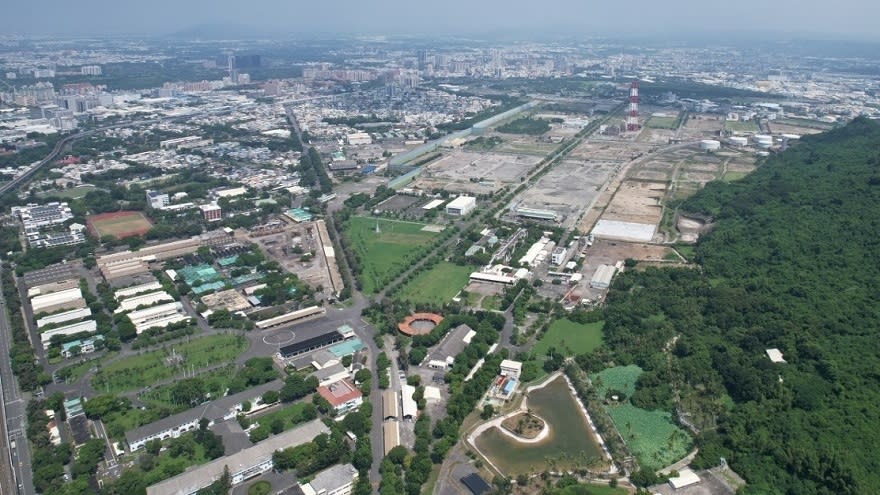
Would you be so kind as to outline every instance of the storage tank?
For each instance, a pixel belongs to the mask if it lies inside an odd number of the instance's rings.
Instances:
[[[720,141],[707,139],[700,142],[700,149],[704,151],[715,151],[720,149],[721,145]]]
[[[741,147],[745,146],[748,144],[748,140],[746,137],[738,136],[734,136],[729,138],[729,140],[730,144],[734,146]]]
[[[772,136],[768,135],[754,135],[753,138],[754,141],[758,147],[768,148],[773,145],[773,140]]]

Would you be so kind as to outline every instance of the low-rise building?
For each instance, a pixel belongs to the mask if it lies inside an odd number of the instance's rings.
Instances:
[[[304,495],[348,495],[351,493],[358,476],[357,470],[350,464],[334,466],[317,474],[310,482],[305,483],[298,485]]]
[[[251,405],[251,412],[260,407],[263,394],[271,390],[278,391],[284,385],[279,379],[238,393],[224,397],[126,432],[125,437],[129,451],[133,452],[139,450],[148,442],[155,439],[162,440],[177,438],[186,432],[193,431],[199,427],[199,423],[203,418],[209,420],[209,425],[234,418],[243,410],[243,404],[248,401]]]
[[[516,361],[506,359],[501,362],[500,367],[500,375],[511,377],[517,379],[520,377],[522,370],[522,362]]]
[[[168,194],[162,193],[155,191],[151,190],[146,192],[146,198],[148,203],[151,208],[156,209],[162,209],[170,204],[170,199]]]
[[[219,479],[228,468],[231,479],[231,484],[235,485],[269,471],[273,468],[273,455],[275,451],[305,444],[311,441],[318,435],[329,433],[329,429],[317,419],[300,426],[273,436],[253,446],[232,455],[219,458],[189,470],[181,474],[147,487],[146,495],[192,495]]]
[[[318,387],[317,391],[319,395],[325,399],[338,414],[343,414],[358,407],[362,402],[362,393],[352,382],[347,379],[343,379],[336,382],[326,385]]]

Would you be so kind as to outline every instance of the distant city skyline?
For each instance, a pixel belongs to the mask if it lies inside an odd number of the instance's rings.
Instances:
[[[27,2],[14,2],[4,8],[0,29],[4,34],[61,35],[152,35],[161,36],[207,28],[228,27],[237,35],[270,36],[321,34],[427,34],[478,34],[528,39],[549,34],[622,37],[667,36],[673,38],[686,38],[691,34],[764,33],[781,36],[880,40],[875,21],[880,18],[880,3],[866,0],[843,0],[835,2],[780,0],[773,2],[750,0],[721,4],[692,0],[601,2],[577,0],[547,0],[540,2],[518,0],[448,1],[426,5],[420,2],[397,0],[310,2],[305,5],[287,0],[255,0],[244,2],[227,0],[174,2],[167,0],[132,3],[113,0],[84,0],[77,2],[45,0],[36,8]]]

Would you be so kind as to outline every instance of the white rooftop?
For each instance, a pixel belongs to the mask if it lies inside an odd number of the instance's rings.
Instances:
[[[766,352],[771,361],[775,363],[786,363],[780,350],[776,348],[766,349]]]
[[[612,220],[599,220],[591,233],[597,237],[626,240],[631,240],[647,242],[652,239],[656,230],[656,225]]]
[[[669,479],[669,484],[675,489],[686,487],[700,482],[701,480],[698,475],[688,468],[686,468],[678,472],[680,473],[677,477]]]

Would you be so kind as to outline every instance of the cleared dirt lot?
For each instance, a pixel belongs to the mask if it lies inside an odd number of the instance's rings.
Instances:
[[[666,194],[666,182],[652,182],[627,180],[622,183],[620,188],[606,209],[602,219],[639,223],[654,224],[659,222],[661,215],[660,199]]]
[[[491,152],[483,153],[455,150],[426,166],[421,175],[413,185],[421,189],[441,188],[451,191],[478,194],[490,193],[498,190],[508,184],[519,183],[520,179],[541,160],[540,156],[521,154],[511,154]]]
[[[721,116],[704,114],[693,114],[689,115],[680,135],[680,138],[685,141],[696,140],[717,136],[724,124]]]
[[[589,287],[590,280],[599,266],[604,264],[613,265],[628,258],[648,262],[663,261],[666,256],[672,253],[671,249],[664,246],[640,243],[635,243],[597,239],[593,245],[584,251],[585,257],[580,273],[584,274],[583,279],[573,292],[578,299],[595,299],[603,295],[605,291],[600,289],[593,289]]]
[[[573,226],[580,217],[582,212],[590,206],[616,168],[615,164],[604,162],[588,162],[577,160],[563,160],[542,177],[531,187],[514,199],[514,205],[533,208],[548,209],[555,211],[564,217],[561,224],[566,227]]]

